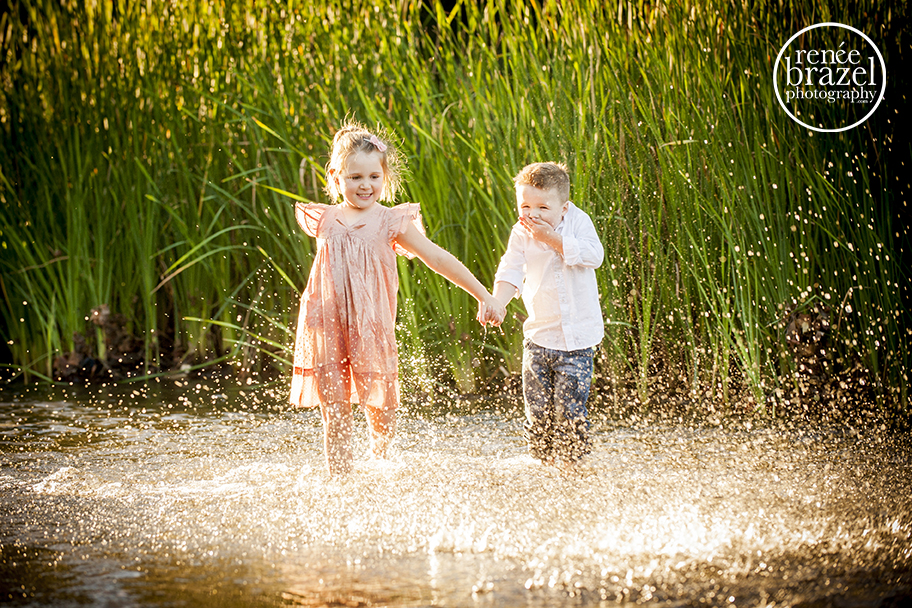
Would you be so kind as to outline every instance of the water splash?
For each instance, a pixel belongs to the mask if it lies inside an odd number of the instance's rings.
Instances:
[[[205,392],[178,393],[175,389],[116,405],[118,398],[4,401],[0,454],[2,461],[0,512],[4,588],[19,587],[27,569],[44,577],[28,594],[36,603],[61,603],[69,596],[104,604],[126,596],[133,603],[170,606],[178,597],[197,605],[271,605],[341,601],[403,606],[492,604],[593,605],[604,601],[696,603],[721,606],[809,601],[858,601],[860,606],[910,592],[912,567],[912,474],[909,441],[876,431],[814,426],[621,425],[595,413],[594,456],[572,474],[539,465],[526,452],[518,412],[492,404],[402,415],[397,447],[388,461],[368,460],[365,425],[357,424],[355,473],[345,479],[328,479],[323,469],[319,414],[252,407],[251,393],[232,391],[214,403]]]

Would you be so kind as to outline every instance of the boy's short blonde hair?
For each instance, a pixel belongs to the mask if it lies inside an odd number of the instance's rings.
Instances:
[[[562,203],[569,200],[570,182],[567,166],[562,163],[546,162],[528,164],[513,179],[515,186],[530,185],[541,190],[548,190],[555,189],[560,198]]]

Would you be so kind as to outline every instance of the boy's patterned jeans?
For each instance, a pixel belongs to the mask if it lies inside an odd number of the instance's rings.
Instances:
[[[524,345],[522,377],[526,419],[524,426],[531,453],[534,457],[548,462],[556,458],[572,461],[578,460],[591,450],[587,409],[592,377],[594,348],[588,348],[574,351],[565,351],[543,348],[526,339]]]

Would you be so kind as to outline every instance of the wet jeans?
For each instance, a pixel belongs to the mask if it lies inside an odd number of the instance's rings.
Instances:
[[[563,459],[572,461],[577,460],[590,451],[589,425],[586,405],[590,391],[592,377],[594,348],[588,348],[574,351],[563,351],[544,348],[526,340],[524,344],[522,377],[526,419],[524,426],[532,455],[541,460]]]

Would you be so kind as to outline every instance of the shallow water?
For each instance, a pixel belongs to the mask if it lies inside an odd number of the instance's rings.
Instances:
[[[3,389],[0,398],[0,603],[41,606],[593,606],[631,603],[670,606],[900,606],[912,603],[912,440],[880,429],[803,424],[758,426],[757,420],[721,424],[633,423],[595,416],[595,451],[585,467],[570,474],[536,464],[525,452],[518,409],[479,403],[401,412],[397,444],[388,462],[367,460],[364,420],[357,420],[356,472],[345,480],[328,480],[323,469],[320,420],[316,412],[285,410],[281,393],[171,381],[152,386],[47,392]]]

